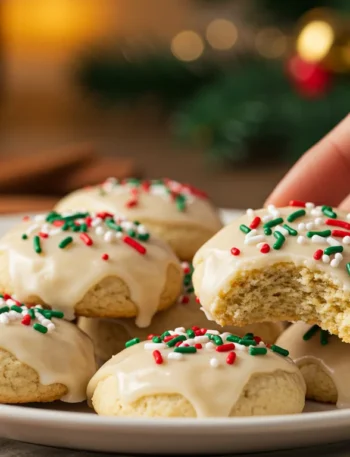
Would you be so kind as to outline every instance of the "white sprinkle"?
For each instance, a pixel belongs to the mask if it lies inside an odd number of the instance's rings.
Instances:
[[[313,230],[314,226],[314,223],[312,222],[310,222],[306,224],[306,229],[309,230]]]
[[[322,261],[325,263],[329,263],[330,261],[330,256],[324,254],[322,257]]]
[[[215,349],[215,345],[211,342],[207,342],[209,343],[206,343],[205,348],[208,350],[213,350]]]
[[[303,245],[301,244],[305,244],[307,240],[306,239],[304,236],[298,236],[297,241],[297,243]]]
[[[34,224],[29,227],[28,228],[25,233],[28,235],[29,235],[36,230],[39,226],[39,224]]]
[[[96,227],[101,224],[103,220],[101,218],[97,217],[95,218],[91,221],[91,225],[92,227]]]
[[[251,237],[256,235],[257,234],[257,230],[255,229],[253,229],[245,235],[245,240]]]
[[[55,326],[51,321],[50,324],[47,325],[48,332],[50,333],[55,330]]]
[[[317,208],[312,209],[310,213],[311,215],[315,217],[319,217],[322,216],[322,211],[321,209],[317,207]]]
[[[347,220],[350,221],[350,213],[348,213],[346,217]]]
[[[282,225],[277,225],[275,228],[276,230],[280,232],[285,236],[289,236],[289,234],[288,230],[281,226]]]
[[[208,342],[209,340],[210,339],[206,336],[205,335],[201,336],[196,336],[194,339],[195,343],[199,343],[204,344]]]
[[[253,209],[249,208],[246,212],[247,216],[252,217],[256,216],[255,215],[255,211]]]
[[[119,231],[115,233],[116,240],[117,239],[121,239],[123,237],[123,233]]]
[[[175,328],[175,333],[185,333],[185,328],[183,327],[177,327],[179,328]]]
[[[215,368],[219,367],[220,363],[218,359],[216,358],[211,358],[210,361],[210,366],[214,368]]]
[[[0,306],[4,305],[5,304],[5,300],[4,299],[0,297]]]
[[[37,304],[37,306],[36,304],[34,308],[41,309],[43,308],[42,305]]]
[[[48,319],[47,319],[44,317],[41,322],[42,324],[43,325],[47,327],[51,324],[51,321]]]
[[[249,237],[245,239],[244,244],[247,245],[252,245],[258,243],[259,243],[265,240],[265,236],[263,235],[257,235],[255,236]]]
[[[317,217],[314,221],[316,226],[322,225],[324,223],[323,218],[319,217]]]
[[[275,205],[271,204],[269,204],[267,208],[270,213],[273,211],[277,210],[276,209]]]
[[[339,241],[332,237],[327,237],[327,241],[329,245],[334,246],[339,246],[342,244]]]
[[[62,233],[62,232],[61,228],[54,228],[56,229],[51,229],[47,232],[50,236],[54,236],[60,233]]]
[[[306,229],[306,224],[304,223],[299,223],[298,226],[298,230],[301,231]]]
[[[22,307],[22,315],[24,316],[28,314],[29,314],[28,309],[24,307]]]
[[[6,305],[10,306],[17,305],[17,303],[12,299],[10,298],[6,300]]]
[[[277,210],[273,211],[272,210],[272,215],[274,219],[279,217],[280,216],[280,212]]]
[[[266,215],[262,217],[262,221],[265,223],[273,219],[273,216],[269,215]]]
[[[231,335],[231,333],[229,332],[225,332],[221,334],[220,337],[224,340],[226,340],[227,337]]]
[[[185,356],[181,353],[175,352],[170,352],[167,357],[168,359],[179,360],[183,359],[184,357]]]
[[[8,313],[4,313],[0,314],[0,323],[4,324],[8,324],[9,322],[9,320]]]
[[[330,263],[331,267],[336,268],[339,266],[340,262],[338,259],[334,258]]]
[[[96,235],[100,236],[104,235],[105,231],[103,227],[101,226],[97,226],[95,230]]]
[[[133,223],[133,222],[126,220],[124,222],[123,220],[120,224],[123,229],[127,231],[130,230],[134,230],[135,228],[134,224]]]
[[[311,209],[315,208],[315,204],[311,202],[306,202],[305,206],[306,206],[307,209]]]
[[[34,219],[35,222],[40,222],[45,221],[47,215],[45,214],[37,214],[39,215],[35,215],[33,219]]]
[[[181,346],[187,344],[191,346],[193,346],[195,343],[195,339],[193,338],[188,338],[188,339],[184,341],[181,345]]]
[[[256,245],[257,250],[258,249],[261,249],[262,247],[265,243],[263,242],[259,243]]]
[[[220,332],[216,330],[207,330],[206,333],[213,335],[220,335]]]
[[[247,347],[238,343],[234,343],[235,345],[235,350],[241,351],[245,351],[245,353],[248,349]]]
[[[148,231],[145,226],[141,225],[137,226],[137,233],[140,234],[148,234]]]
[[[325,237],[322,237],[318,235],[313,235],[311,239],[312,242],[314,243],[327,244],[327,241]]]
[[[339,259],[337,260],[341,261],[343,260],[343,255],[340,253],[336,253],[335,255],[335,259]]]
[[[16,311],[12,310],[11,309],[8,313],[9,320],[13,321],[15,320],[19,320],[17,319],[21,318],[21,313],[17,313]]]
[[[145,343],[144,348],[146,350],[148,350],[163,349],[167,347],[165,343],[159,343],[147,342],[149,343]]]
[[[350,236],[345,236],[343,239],[343,243],[346,244],[350,244]]]
[[[104,235],[104,241],[108,242],[106,243],[111,243],[113,241],[114,237],[114,233],[110,230],[108,230]]]
[[[265,343],[262,341],[261,340],[258,344],[259,347],[266,347]]]

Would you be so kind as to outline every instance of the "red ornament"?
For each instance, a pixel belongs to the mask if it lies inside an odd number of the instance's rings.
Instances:
[[[305,61],[296,55],[289,60],[287,64],[287,73],[296,91],[306,98],[318,98],[323,96],[329,88],[330,84],[330,74],[318,63]]]

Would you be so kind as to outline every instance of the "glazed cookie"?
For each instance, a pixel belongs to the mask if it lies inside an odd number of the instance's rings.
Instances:
[[[249,323],[268,321],[301,321],[318,325],[336,335],[346,342],[350,341],[350,215],[326,206],[316,206],[311,203],[292,201],[288,207],[278,209],[270,205],[267,209],[251,210],[223,229],[203,246],[197,253],[194,260],[194,283],[195,291],[203,306],[215,321],[223,325],[245,325]]]
[[[222,225],[216,211],[204,193],[192,186],[167,179],[144,181],[132,178],[120,182],[114,178],[110,178],[98,186],[85,188],[71,193],[57,204],[57,211],[75,210],[83,208],[92,211],[107,211],[119,214],[131,219],[136,219],[146,225],[155,235],[169,243],[179,258],[183,260],[191,260],[198,248],[220,229]]]
[[[86,389],[88,382],[96,370],[93,345],[90,339],[73,324],[62,319],[63,312],[43,309],[41,305],[25,306],[5,293],[0,299],[0,403],[50,402],[58,399],[71,403],[80,402],[86,399]]]
[[[87,395],[97,413],[101,415],[151,417],[218,417],[287,414],[299,413],[303,410],[305,399],[305,383],[297,367],[288,357],[288,351],[273,345],[268,349],[259,338],[249,334],[242,338],[231,334],[208,330],[197,337],[192,329],[178,328],[173,331],[168,331],[150,341],[139,343],[139,339],[133,339],[127,343],[127,349],[115,356],[96,373],[88,385]]]
[[[280,337],[277,344],[281,344],[289,350],[291,356],[299,368],[305,380],[307,388],[306,398],[327,403],[332,403],[336,404],[338,408],[346,408],[350,407],[350,370],[349,366],[350,349],[350,345],[342,342],[337,336],[331,335],[326,331],[322,330],[317,325],[311,326],[302,322],[298,322],[287,329]]]
[[[17,225],[0,240],[0,291],[9,291],[17,296],[19,300],[30,303],[38,303],[54,306],[63,311],[69,320],[76,315],[103,317],[137,317],[136,321],[138,326],[147,326],[156,312],[174,304],[182,289],[182,271],[181,266],[175,255],[167,244],[149,234],[143,225],[120,219],[107,212],[94,214],[86,213],[69,213],[61,214],[53,212],[36,216]]]
[[[164,311],[157,313],[153,318],[149,327],[145,328],[140,328],[136,326],[133,319],[107,319],[87,318],[83,317],[79,318],[78,325],[84,332],[90,336],[94,344],[96,356],[99,362],[104,362],[125,348],[125,342],[133,337],[137,337],[141,340],[145,340],[150,335],[160,335],[164,328],[179,327],[183,325],[186,327],[192,327],[196,330],[203,329],[209,326],[215,330],[227,331],[242,336],[249,332],[259,334],[262,339],[267,343],[274,343],[285,327],[280,323],[262,323],[249,325],[241,328],[237,327],[226,327],[222,328],[218,325],[212,322],[209,323],[205,314],[201,309],[194,296],[191,277],[192,277],[192,266],[186,262],[182,262],[184,277],[183,293],[179,298],[177,304]]]

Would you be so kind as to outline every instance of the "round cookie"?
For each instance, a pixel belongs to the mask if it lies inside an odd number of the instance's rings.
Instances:
[[[63,310],[67,319],[72,319],[76,315],[103,317],[137,317],[136,321],[139,326],[147,326],[157,311],[168,307],[175,302],[182,289],[182,272],[181,265],[169,246],[162,241],[150,235],[142,224],[121,220],[106,212],[94,214],[86,213],[62,213],[52,212],[25,220],[10,231],[0,240],[0,291],[6,291],[17,296],[19,300],[29,303],[42,303]]]
[[[151,334],[158,335],[162,333],[164,328],[178,327],[182,326],[191,327],[194,325],[201,329],[209,326],[215,330],[230,332],[243,337],[245,334],[250,332],[258,335],[267,343],[274,343],[285,327],[281,322],[253,324],[241,328],[229,326],[222,328],[213,322],[209,322],[205,314],[201,309],[194,296],[191,278],[192,274],[192,266],[186,262],[182,262],[184,274],[184,280],[183,293],[179,298],[177,304],[167,309],[156,314],[153,318],[149,327],[145,328],[138,328],[133,319],[104,319],[80,317],[78,321],[78,325],[92,340],[94,344],[96,357],[99,361],[104,362],[125,348],[125,342],[134,337],[144,340]]]
[[[89,187],[75,191],[61,200],[56,207],[57,211],[75,210],[83,208],[92,211],[107,211],[140,221],[147,226],[150,231],[171,245],[177,256],[183,260],[191,260],[198,248],[220,229],[222,225],[218,215],[205,193],[187,184],[182,184],[169,179],[164,179],[148,181],[143,181],[132,178],[120,181],[114,178],[109,178],[99,186]]]
[[[73,324],[62,319],[63,315],[60,311],[45,310],[39,305],[28,307],[6,294],[0,298],[0,403],[12,403],[49,402],[57,400],[72,403],[80,402],[86,399],[86,388],[89,381],[96,370],[93,345],[90,339]]]
[[[242,339],[231,334],[208,330],[197,337],[191,329],[178,328],[173,331],[165,331],[161,338],[139,343],[137,339],[128,342],[128,348],[115,356],[96,373],[88,385],[87,395],[96,412],[101,415],[116,416],[159,417],[219,417],[288,414],[299,413],[303,410],[305,399],[305,383],[296,365],[287,357],[288,351],[274,345],[269,349],[257,338],[250,335]]]
[[[316,206],[311,203],[292,201],[288,207],[278,209],[270,205],[268,208],[255,211],[251,210],[223,229],[204,245],[197,253],[194,260],[194,283],[195,291],[203,306],[215,321],[223,325],[245,325],[249,323],[268,321],[302,321],[312,324],[316,324],[340,337],[345,343],[350,341],[350,215],[326,206]]]
[[[307,389],[306,398],[326,403],[331,403],[336,404],[338,408],[350,408],[350,371],[348,358],[350,358],[350,345],[342,342],[337,336],[331,335],[326,331],[322,330],[317,326],[311,326],[302,322],[299,322],[289,327],[279,338],[277,343],[288,349],[291,357],[299,368],[305,380]]]

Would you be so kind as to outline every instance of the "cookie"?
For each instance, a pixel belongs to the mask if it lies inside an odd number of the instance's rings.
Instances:
[[[180,263],[171,249],[166,243],[149,234],[143,225],[114,217],[111,213],[62,213],[53,212],[32,217],[22,222],[7,233],[0,241],[0,290],[16,295],[19,300],[29,303],[38,303],[54,306],[64,312],[67,319],[72,319],[76,315],[103,317],[136,317],[137,326],[147,326],[156,312],[174,304],[182,289],[182,271]]]
[[[144,181],[132,178],[120,181],[114,178],[110,178],[98,186],[84,188],[71,193],[60,201],[57,206],[57,211],[75,210],[83,208],[92,211],[107,211],[140,221],[155,235],[169,243],[180,259],[190,261],[199,247],[222,227],[218,214],[207,198],[206,194],[192,186],[167,179]]]
[[[195,291],[203,306],[215,321],[223,325],[236,325],[240,326],[263,321],[301,321],[318,325],[336,335],[346,342],[350,341],[350,215],[327,206],[316,206],[311,203],[292,201],[288,207],[276,208],[270,205],[268,208],[255,211],[251,210],[223,229],[203,246],[197,253],[194,260],[194,283]]]
[[[231,332],[243,337],[245,334],[250,332],[258,334],[266,343],[274,343],[285,327],[282,323],[265,323],[249,325],[241,328],[229,326],[222,328],[218,325],[208,321],[206,315],[201,309],[193,293],[192,280],[192,266],[186,262],[182,262],[184,276],[183,293],[179,298],[177,304],[155,315],[149,327],[145,328],[140,328],[136,326],[133,319],[101,319],[80,317],[78,321],[78,325],[84,332],[90,336],[94,344],[96,356],[99,362],[104,362],[125,348],[125,342],[134,337],[144,340],[151,335],[160,335],[164,328],[179,327],[184,325],[186,328],[191,327],[196,330],[205,328],[209,326],[215,330],[220,330],[223,332]]]
[[[60,311],[43,309],[40,304],[29,307],[19,302],[12,297],[6,294],[0,297],[0,403],[11,403],[48,402],[56,400],[72,403],[80,402],[86,399],[86,389],[88,382],[96,370],[93,345],[90,339],[73,324],[62,319],[63,315]]]
[[[336,335],[330,335],[327,331],[321,330],[317,325],[311,326],[302,322],[299,322],[289,327],[279,338],[277,344],[282,345],[288,349],[291,357],[295,362],[299,368],[305,380],[307,389],[306,396],[308,399],[326,403],[336,404],[338,408],[350,408],[350,370],[348,364],[348,357],[350,357],[350,345],[342,342]]]
[[[116,416],[161,417],[219,417],[288,414],[299,413],[303,410],[305,399],[305,384],[302,376],[295,364],[287,356],[289,352],[273,344],[270,349],[256,337],[251,334],[242,339],[229,333],[209,330],[197,336],[192,329],[179,328],[174,331],[167,331],[152,340],[140,343],[138,339],[133,339],[127,343],[128,348],[116,355],[97,372],[89,383],[87,391],[88,398],[96,412],[101,415]]]

